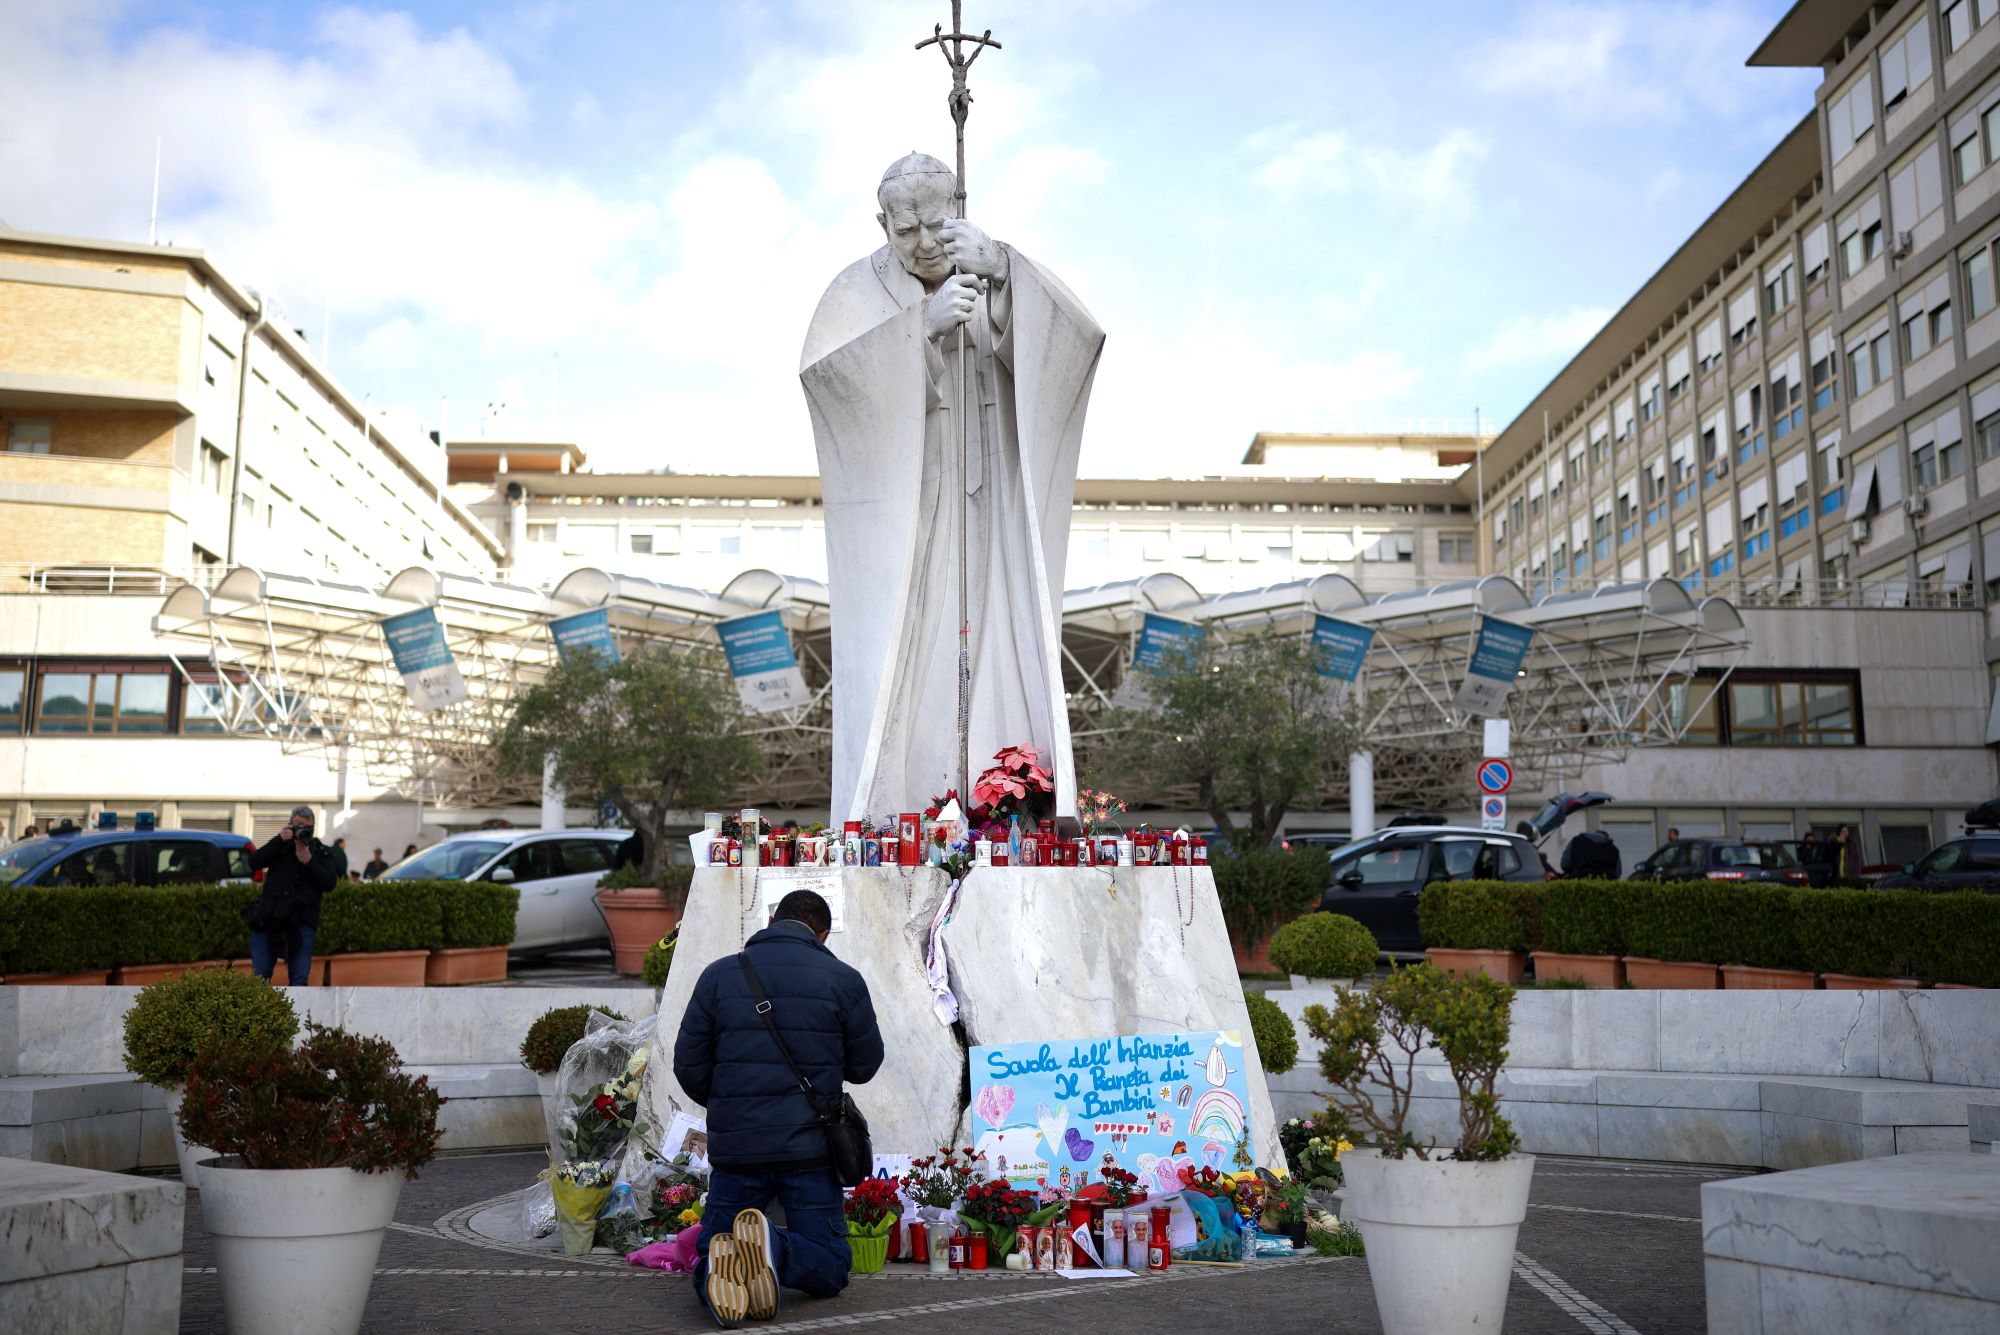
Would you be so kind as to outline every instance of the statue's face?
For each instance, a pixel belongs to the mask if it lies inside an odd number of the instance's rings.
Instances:
[[[885,189],[882,201],[885,210],[877,216],[903,268],[921,280],[936,283],[949,275],[952,267],[940,237],[941,225],[951,217],[952,189],[948,176],[916,176],[893,182]]]

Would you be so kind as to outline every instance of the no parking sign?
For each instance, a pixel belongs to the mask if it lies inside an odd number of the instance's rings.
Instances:
[[[1483,798],[1481,806],[1481,829],[1488,831],[1504,832],[1506,828],[1506,819],[1507,803],[1505,797],[1496,795]]]

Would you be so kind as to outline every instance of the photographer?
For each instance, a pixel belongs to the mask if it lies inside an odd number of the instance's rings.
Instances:
[[[265,873],[261,897],[245,910],[254,973],[268,981],[272,977],[279,950],[283,950],[290,984],[298,987],[309,983],[313,948],[322,895],[334,885],[337,873],[333,852],[313,837],[314,815],[309,807],[295,807],[287,825],[270,841],[250,855],[251,869]]]

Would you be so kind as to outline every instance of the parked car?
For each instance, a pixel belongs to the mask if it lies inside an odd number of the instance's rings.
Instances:
[[[632,836],[630,831],[600,829],[536,830],[496,829],[458,833],[397,863],[382,874],[381,880],[477,880],[516,885],[520,891],[513,950],[542,951],[589,946],[608,942],[608,929],[593,896],[600,879],[613,865],[619,845]]]
[[[1780,841],[1753,841],[1703,838],[1680,840],[1661,847],[1632,870],[1631,879],[1666,881],[1701,879],[1808,884],[1808,874],[1786,844]]]
[[[1430,882],[1466,879],[1541,881],[1549,872],[1534,844],[1518,834],[1445,826],[1389,828],[1339,848],[1330,858],[1330,879],[1320,910],[1348,915],[1369,928],[1384,951],[1397,956],[1420,953],[1424,947],[1417,923],[1417,896]]]
[[[1888,889],[1954,890],[1969,889],[2000,892],[2000,833],[1983,831],[1946,841],[1917,861],[1902,864],[1901,870],[1883,876],[1874,882],[1877,887]]]
[[[84,831],[61,830],[13,845],[0,852],[0,885],[27,886],[202,883],[253,879],[247,856],[256,848],[244,835],[210,831],[171,829]]]

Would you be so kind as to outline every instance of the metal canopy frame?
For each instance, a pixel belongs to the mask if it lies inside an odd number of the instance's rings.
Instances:
[[[754,722],[767,761],[765,782],[743,797],[776,807],[817,809],[827,803],[831,766],[831,599],[824,584],[758,568],[740,573],[719,594],[583,567],[543,591],[412,566],[378,590],[243,567],[230,572],[210,591],[184,584],[167,593],[153,622],[183,676],[216,689],[227,729],[275,737],[288,752],[320,750],[336,768],[358,757],[374,784],[428,801],[477,807],[533,802],[539,785],[498,775],[491,748],[517,692],[543,677],[556,658],[549,622],[600,607],[623,648],[646,644],[694,654],[726,681],[715,623],[773,608],[783,614],[811,694],[806,703]],[[1722,686],[1749,643],[1741,616],[1725,599],[1696,599],[1673,580],[1642,581],[1531,599],[1510,578],[1491,576],[1370,598],[1339,574],[1207,597],[1179,575],[1158,574],[1065,593],[1061,645],[1073,740],[1086,757],[1115,703],[1148,612],[1198,622],[1225,643],[1255,635],[1310,635],[1318,615],[1337,617],[1375,631],[1359,679],[1348,691],[1375,759],[1377,804],[1418,810],[1462,805],[1482,742],[1479,720],[1454,705],[1484,615],[1533,628],[1536,637],[1506,706],[1519,784],[1532,791],[1590,763],[1617,762],[1635,748],[1676,744]],[[434,608],[471,694],[466,702],[426,713],[410,704],[377,623],[414,607]],[[1346,756],[1328,756],[1321,809],[1345,803]]]

